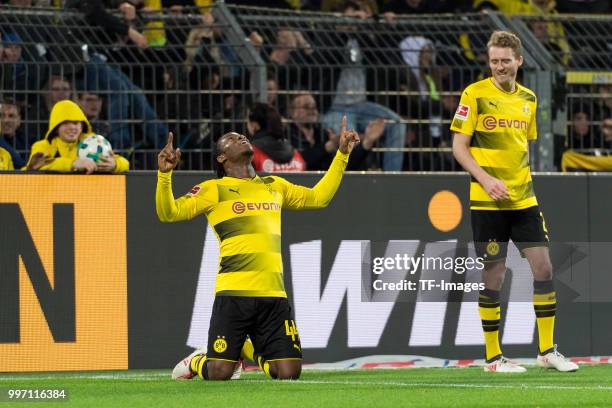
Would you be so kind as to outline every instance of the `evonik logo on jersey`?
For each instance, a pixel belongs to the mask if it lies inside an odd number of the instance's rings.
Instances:
[[[490,115],[488,115],[483,118],[483,127],[487,130],[492,130],[498,127],[501,128],[511,128],[518,129],[527,130],[528,124],[526,121],[522,120],[510,119],[506,119],[502,118],[498,119]]]
[[[278,203],[272,202],[247,202],[237,201],[232,204],[232,211],[237,214],[243,214],[246,210],[255,211],[261,211],[259,210],[268,211],[280,211],[281,207]]]
[[[406,346],[440,346],[443,342],[443,333],[455,347],[470,346],[479,346],[484,344],[478,308],[478,292],[472,292],[463,297],[462,302],[452,308],[458,308],[458,316],[449,318],[451,309],[449,299],[442,301],[427,301],[427,293],[417,293],[416,302],[406,314],[395,313],[393,319],[401,319],[401,322],[390,322],[393,310],[400,304],[399,293],[393,298],[388,292],[383,299],[376,299],[376,293],[369,299],[363,299],[363,284],[361,274],[363,251],[369,241],[344,240],[340,242],[329,274],[323,274],[321,265],[323,240],[296,243],[289,245],[289,257],[284,259],[285,265],[291,265],[285,280],[291,279],[293,291],[289,295],[295,307],[295,319],[300,331],[302,349],[324,349],[333,344],[332,332],[339,327],[348,332],[344,337],[346,343],[334,345],[341,348],[379,347],[382,339],[398,333],[387,333],[385,329],[394,323],[401,326],[408,322],[405,333],[406,341],[402,349],[381,349],[385,354],[404,353]],[[205,347],[214,297],[215,278],[218,267],[219,245],[214,233],[209,225],[204,245],[198,285],[187,344],[192,347]],[[534,344],[535,319],[532,303],[509,301],[501,338],[503,344]],[[416,240],[388,241],[384,257],[393,257],[397,254],[425,255],[429,257],[440,256],[451,245],[457,245],[455,241],[439,242],[424,242]],[[510,300],[515,293],[525,293],[532,290],[532,275],[527,261],[523,259],[513,244],[508,250],[507,267],[513,271],[510,286]],[[397,276],[390,276],[391,279],[403,279],[405,271],[396,271]],[[474,248],[470,245],[467,256],[475,256]],[[339,318],[342,309],[346,310],[346,321]]]

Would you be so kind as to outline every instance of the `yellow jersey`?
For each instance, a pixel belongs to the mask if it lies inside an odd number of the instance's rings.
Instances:
[[[0,147],[0,170],[14,170],[14,167],[11,155],[10,154],[6,149]]]
[[[312,189],[293,184],[278,176],[255,177],[251,179],[242,179],[230,177],[208,180],[193,187],[189,193],[175,200],[171,184],[171,172],[159,172],[156,194],[156,206],[158,216],[164,223],[191,219],[202,213],[206,216],[220,243],[220,257],[215,291],[217,295],[260,297],[287,297],[284,287],[281,253],[281,209],[310,209],[326,207],[338,189],[348,161],[348,155],[338,151],[329,169],[321,180]]]
[[[533,188],[529,162],[529,150],[528,141],[537,139],[536,118],[537,101],[534,92],[517,83],[515,91],[510,93],[497,88],[490,77],[469,85],[462,93],[461,100],[450,127],[453,132],[464,134],[471,137],[470,152],[480,167],[490,175],[503,181],[508,189],[510,198],[506,200],[494,201],[473,177],[470,187],[470,208],[474,210],[518,210],[538,205]]]

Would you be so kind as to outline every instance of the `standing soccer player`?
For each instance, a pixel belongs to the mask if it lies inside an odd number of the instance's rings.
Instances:
[[[162,222],[172,222],[191,219],[204,213],[215,232],[220,244],[220,261],[216,282],[216,291],[208,338],[208,351],[198,350],[177,364],[173,372],[174,379],[188,379],[198,375],[205,380],[229,380],[240,367],[240,357],[255,361],[268,377],[280,379],[296,379],[300,377],[302,356],[299,335],[284,287],[281,253],[281,209],[310,209],[327,207],[339,186],[351,151],[360,138],[355,131],[346,129],[346,117],[343,117],[339,141],[339,150],[325,175],[312,189],[293,184],[278,176],[258,177],[252,166],[253,148],[245,136],[233,132],[226,134],[217,141],[215,157],[218,178],[200,183],[184,196],[175,200],[171,184],[171,175],[180,158],[180,150],[172,148],[173,135],[169,133],[168,142],[158,157],[158,179],[156,195],[157,214]]]
[[[578,366],[564,358],[556,349],[553,338],[556,304],[556,295],[553,287],[551,263],[548,250],[548,232],[534,192],[530,170],[528,141],[537,139],[536,120],[537,103],[535,93],[516,82],[517,71],[523,62],[521,40],[512,33],[497,31],[491,35],[487,48],[492,77],[469,85],[464,91],[452,123],[454,158],[471,174],[470,197],[471,221],[477,255],[485,260],[483,275],[484,290],[479,294],[479,310],[485,338],[486,360],[485,372],[524,372],[525,368],[511,362],[502,355],[499,342],[500,292],[506,270],[505,261],[510,237],[528,261],[534,276],[534,291],[533,300],[539,335],[538,366],[565,371],[576,371]]]

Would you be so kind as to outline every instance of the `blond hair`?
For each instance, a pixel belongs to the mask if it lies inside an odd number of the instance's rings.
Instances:
[[[509,32],[503,31],[496,31],[492,33],[492,34],[487,44],[487,51],[492,47],[511,48],[516,58],[522,56],[522,44],[520,38],[514,34]]]

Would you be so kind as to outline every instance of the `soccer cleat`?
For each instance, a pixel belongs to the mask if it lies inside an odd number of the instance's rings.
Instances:
[[[484,372],[509,373],[521,373],[526,372],[525,368],[515,363],[514,363],[502,356],[500,358],[490,363],[487,363],[484,367]]]
[[[206,353],[205,349],[196,349],[189,355],[180,361],[174,368],[172,372],[172,379],[181,380],[187,380],[192,378],[197,375],[191,371],[190,366],[191,359],[197,355]]]
[[[554,345],[553,350],[543,355],[538,355],[536,362],[539,367],[546,368],[555,369],[561,372],[571,372],[576,371],[580,368],[578,365],[565,358],[562,354],[557,351],[557,345]]]
[[[236,363],[235,368],[231,377],[230,380],[236,380],[240,379],[241,375],[243,369],[244,361],[241,357],[240,360]]]

